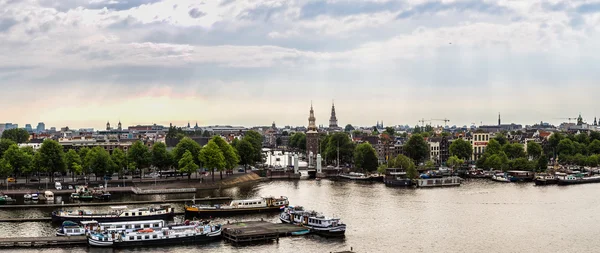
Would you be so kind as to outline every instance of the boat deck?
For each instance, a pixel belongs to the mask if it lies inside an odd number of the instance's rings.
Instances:
[[[58,237],[57,235],[52,237],[20,237],[0,238],[0,247],[28,247],[51,246],[58,246],[81,245],[87,245],[87,238],[84,236],[64,236]]]
[[[223,238],[228,241],[234,243],[244,243],[260,241],[267,241],[277,239],[280,237],[288,236],[295,232],[305,231],[307,229],[301,226],[281,223],[274,223],[262,221],[249,221],[247,222],[242,222],[223,225]]]
[[[39,222],[52,221],[52,217],[35,217],[31,218],[0,218],[0,222]],[[184,212],[175,212],[174,215],[184,215]]]
[[[64,207],[72,207],[95,206],[112,206],[133,205],[154,204],[158,204],[181,203],[192,202],[192,199],[174,199],[170,200],[162,200],[140,201],[112,202],[82,202],[78,203],[58,204],[35,204],[13,205],[0,205],[0,209],[9,209],[32,208],[41,208]],[[196,202],[219,201],[227,201],[233,199],[230,197],[215,197],[211,198],[199,198],[195,199]]]

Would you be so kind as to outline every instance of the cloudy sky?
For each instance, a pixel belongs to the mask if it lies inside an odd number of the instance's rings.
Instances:
[[[108,119],[113,125],[120,119],[125,125],[155,123],[194,124],[269,125],[273,120],[279,125],[306,125],[311,100],[314,105],[318,124],[327,124],[333,99],[340,124],[373,125],[381,119],[387,124],[417,124],[420,118],[449,118],[452,124],[494,124],[500,111],[504,122],[531,124],[542,120],[557,123],[581,113],[590,122],[600,111],[596,99],[600,94],[600,2],[581,0],[566,1],[556,0],[444,0],[440,1],[420,0],[396,1],[304,0],[0,0],[0,122],[29,123],[45,122],[47,126],[102,127]]]

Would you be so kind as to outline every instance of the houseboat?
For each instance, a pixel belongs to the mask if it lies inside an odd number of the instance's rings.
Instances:
[[[404,169],[398,168],[388,168],[387,167],[385,176],[383,180],[386,186],[408,187],[414,186],[413,185],[413,181],[410,179],[406,177],[406,172]]]
[[[577,174],[572,174],[561,177],[558,177],[558,184],[560,185],[579,184],[592,183],[596,183],[600,182],[600,176],[586,176],[585,174],[579,173]]]
[[[61,210],[52,213],[52,218],[53,222],[60,222],[68,220],[73,221],[78,221],[95,220],[99,222],[135,221],[138,220],[168,220],[173,218],[174,214],[174,209],[169,205],[162,205],[158,207],[152,207],[132,209],[128,210],[126,206],[113,206],[111,211],[107,213],[100,213],[96,214],[91,211],[82,210],[72,211]]]
[[[220,239],[222,229],[220,225],[203,225],[193,224],[191,225],[182,225],[165,227],[158,229],[147,228],[129,232],[94,232],[89,235],[88,240],[89,246],[102,247],[127,247],[159,245],[185,244],[206,242]]]
[[[359,181],[370,181],[371,179],[369,176],[363,173],[351,172],[347,173],[343,173],[338,175],[339,178],[343,179]]]
[[[508,171],[506,172],[511,182],[530,182],[534,180],[535,173],[531,171],[523,171],[511,170],[513,171]]]
[[[54,193],[51,191],[45,191],[44,194],[44,198],[46,202],[53,203],[54,201]]]
[[[107,191],[95,191],[93,194],[93,198],[99,200],[107,201],[111,199],[111,194]]]
[[[86,233],[86,229],[81,225],[71,221],[64,221],[61,225],[56,231],[56,235],[59,236],[76,236],[85,235]]]
[[[305,211],[302,207],[298,206],[295,207],[287,206],[280,215],[280,220],[284,223],[298,224],[308,228],[310,232],[325,236],[344,236],[346,229],[346,225],[341,222],[339,218],[332,218],[326,217],[314,211]]]
[[[511,182],[510,177],[510,176],[504,173],[497,173],[493,175],[492,174],[491,180],[498,182],[509,183]]]
[[[143,220],[141,221],[136,221],[114,222],[104,222],[100,223],[96,221],[82,221],[81,224],[87,231],[92,231],[99,232],[103,231],[116,232],[132,232],[137,230],[150,228],[155,230],[160,229],[166,226],[166,221],[162,220]]]
[[[417,184],[417,187],[437,187],[456,186],[460,186],[462,182],[462,178],[455,176],[451,176],[453,177],[434,178],[418,179],[416,180]]]
[[[273,197],[268,197],[240,200],[232,200],[229,204],[221,205],[196,205],[195,203],[191,205],[185,205],[185,217],[196,216],[213,216],[224,215],[239,214],[263,212],[278,211],[289,204],[288,197],[282,196],[277,198]]]
[[[558,177],[555,175],[545,173],[536,175],[534,181],[535,185],[544,185],[557,184],[558,182]]]

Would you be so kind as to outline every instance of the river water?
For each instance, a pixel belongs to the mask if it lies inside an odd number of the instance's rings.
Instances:
[[[287,195],[292,205],[299,205],[341,218],[349,226],[344,239],[326,239],[315,235],[283,238],[276,242],[237,247],[221,241],[203,245],[126,249],[120,250],[79,247],[72,248],[10,249],[15,252],[194,252],[202,251],[218,252],[316,252],[320,253],[353,249],[358,252],[596,252],[600,247],[600,199],[597,194],[600,190],[600,184],[537,187],[532,184],[497,183],[483,180],[466,181],[461,187],[429,189],[408,189],[390,188],[378,183],[369,184],[350,182],[302,180],[298,181],[271,181],[248,186],[204,192],[200,196],[231,196],[237,198],[272,195],[276,196]],[[0,223],[0,237],[21,236],[48,236],[53,234],[54,228],[47,222]],[[20,210],[0,209],[0,217],[48,216],[49,210]],[[219,222],[262,219],[277,222],[277,214],[261,214],[221,218]],[[189,196],[116,196],[121,199],[174,198],[190,197]]]

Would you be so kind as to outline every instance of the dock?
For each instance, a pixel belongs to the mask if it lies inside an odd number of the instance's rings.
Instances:
[[[113,206],[132,205],[155,204],[181,203],[196,201],[196,202],[217,201],[227,201],[233,199],[230,197],[214,197],[210,198],[184,199],[161,200],[141,201],[113,202],[82,202],[78,203],[58,204],[38,204],[16,205],[0,205],[0,209],[40,208],[51,208],[72,207],[95,206]]]
[[[64,246],[83,245],[87,245],[87,238],[84,236],[54,236],[52,237],[20,237],[0,238],[0,247],[29,247],[52,246]]]
[[[224,239],[234,244],[264,241],[276,240],[280,237],[290,236],[295,232],[307,231],[307,228],[295,225],[282,223],[274,223],[262,221],[249,221],[247,222],[240,222],[223,225],[223,231],[222,235]]]

